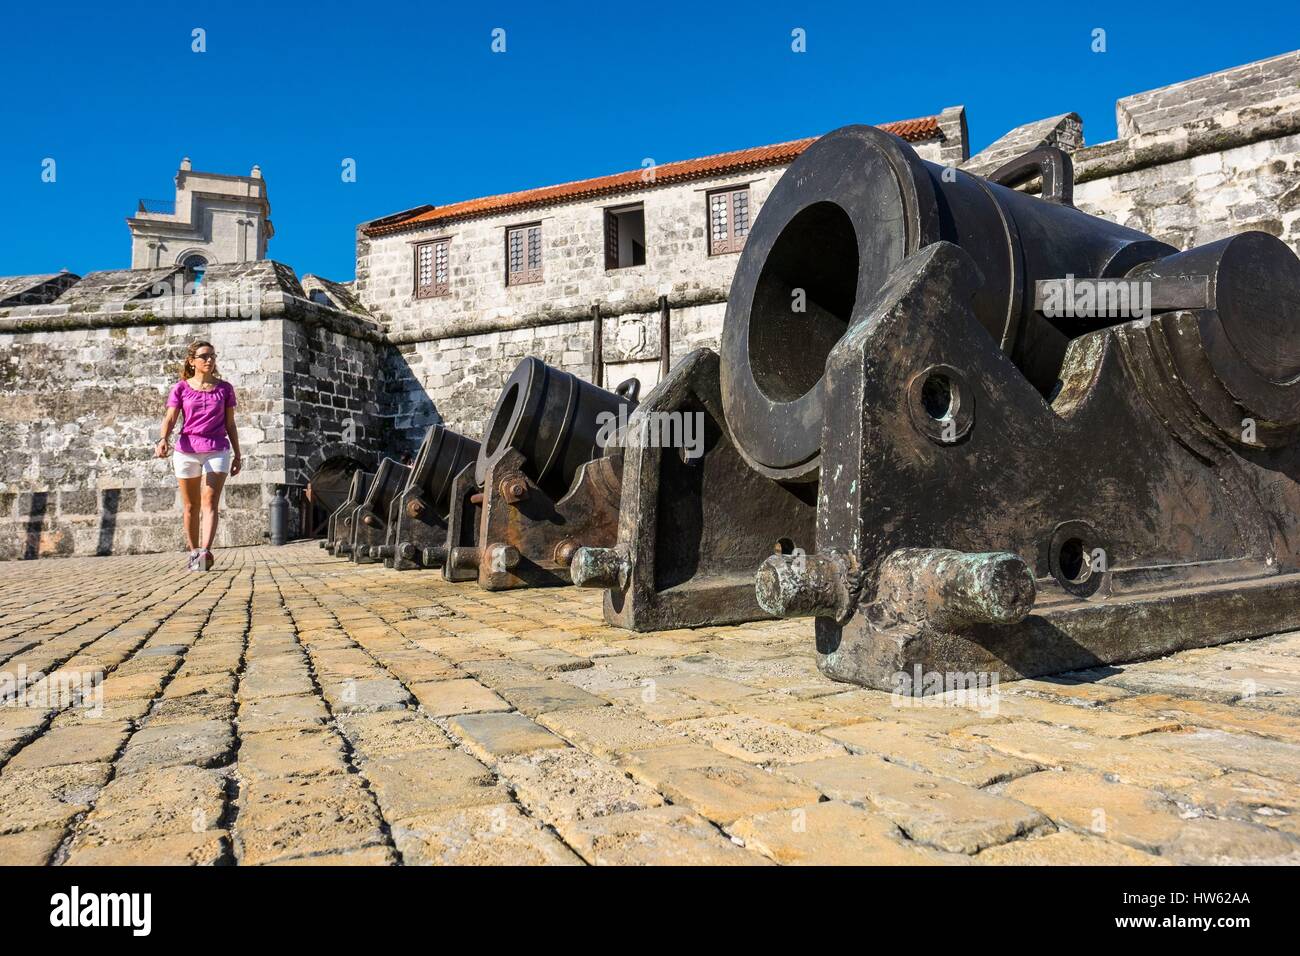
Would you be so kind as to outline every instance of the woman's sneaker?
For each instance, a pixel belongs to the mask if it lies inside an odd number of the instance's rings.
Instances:
[[[186,571],[195,572],[202,570],[200,563],[200,559],[201,551],[197,549],[190,552]]]
[[[208,549],[203,549],[200,553],[199,559],[200,565],[198,569],[205,572],[210,571],[213,566],[215,560],[212,552]]]

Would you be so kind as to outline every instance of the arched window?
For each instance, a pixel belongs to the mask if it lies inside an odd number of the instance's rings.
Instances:
[[[208,264],[207,259],[196,253],[185,258],[182,263],[186,271],[187,284],[191,284],[196,287],[201,284]]]

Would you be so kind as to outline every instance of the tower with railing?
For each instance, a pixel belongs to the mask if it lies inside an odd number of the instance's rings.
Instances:
[[[183,159],[175,178],[174,199],[141,199],[127,222],[132,238],[132,269],[142,269],[186,265],[199,280],[210,264],[246,262],[265,258],[269,239],[274,235],[265,180],[255,164],[247,177],[193,171],[189,157]]]

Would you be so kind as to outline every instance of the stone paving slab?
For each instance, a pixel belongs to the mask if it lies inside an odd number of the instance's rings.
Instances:
[[[223,551],[212,573],[191,574],[178,554],[0,563],[0,792],[0,864],[352,865],[779,865],[872,863],[898,865],[1300,863],[1300,634],[1286,634],[1129,665],[1004,685],[973,700],[904,700],[828,680],[816,670],[811,623],[781,621],[636,635],[604,624],[599,593],[566,588],[490,593],[431,574],[352,565],[306,543]]]

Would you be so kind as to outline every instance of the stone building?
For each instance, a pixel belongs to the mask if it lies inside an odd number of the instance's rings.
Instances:
[[[268,240],[274,235],[266,189],[259,167],[254,165],[249,176],[234,176],[192,171],[189,157],[183,159],[175,177],[175,200],[140,199],[135,214],[127,219],[132,241],[131,269],[146,269],[177,265],[186,265],[197,278],[209,264],[241,263],[265,258]]]
[[[0,470],[0,558],[170,549],[180,546],[178,508],[170,464],[149,457],[167,393],[186,342],[202,337],[216,344],[222,371],[238,388],[246,471],[229,482],[220,545],[258,543],[266,533],[265,509],[277,487],[289,488],[297,529],[308,534],[321,515],[298,494],[309,482],[322,499],[354,467],[413,452],[427,425],[440,419],[477,437],[509,370],[528,354],[609,386],[632,373],[651,386],[669,364],[700,345],[718,346],[727,288],[747,229],[776,180],[810,139],[650,167],[591,180],[399,212],[359,226],[355,283],[336,283],[263,259],[271,228],[261,177],[220,177],[180,170],[177,213],[171,220],[133,216],[133,269],[78,277],[65,273],[0,279]],[[1060,145],[1074,156],[1076,206],[1185,248],[1249,229],[1271,231],[1300,251],[1300,53],[1292,53],[1119,100],[1117,140],[1086,146],[1080,117],[1070,112],[1026,124],[970,157],[961,107],[888,126],[927,159],[982,174],[1038,144]],[[199,292],[184,288],[190,251],[207,260]],[[245,218],[244,245],[225,225]]]
[[[813,138],[647,167],[614,175],[440,206],[422,206],[360,225],[357,240],[356,297],[381,323],[411,374],[405,378],[410,391],[396,395],[397,406],[411,411],[400,423],[408,440],[434,420],[474,434],[494,403],[502,381],[521,358],[532,353],[592,381],[612,385],[634,374],[648,390],[672,361],[701,345],[717,345],[727,293],[748,226],[785,170]],[[967,158],[965,111],[955,106],[935,115],[881,126],[908,141],[923,158],[957,165]]]

